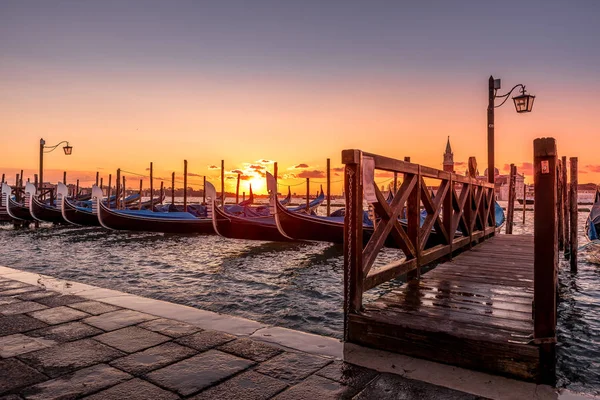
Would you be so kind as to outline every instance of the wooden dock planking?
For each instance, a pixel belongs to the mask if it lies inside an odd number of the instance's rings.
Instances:
[[[499,235],[468,250],[422,275],[420,280],[414,280],[395,289],[377,300],[366,304],[360,313],[349,315],[349,341],[386,350],[464,367],[492,372],[528,380],[538,380],[540,373],[540,354],[539,347],[530,343],[534,329],[532,315],[534,259],[533,236],[525,235]]]

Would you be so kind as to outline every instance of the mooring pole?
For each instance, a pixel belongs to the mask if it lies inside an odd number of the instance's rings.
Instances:
[[[97,170],[96,175],[95,185],[98,186],[99,182],[99,173]]]
[[[238,173],[237,175],[236,192],[235,203],[238,204],[239,202],[239,192],[240,184],[241,174]]]
[[[556,169],[557,159],[556,140],[552,138],[543,138],[534,140],[534,243],[534,299],[533,308],[534,330],[534,342],[540,346],[540,361],[541,379],[543,383],[553,383],[555,378],[555,358],[557,299],[558,241],[556,205],[557,199],[557,188]]]
[[[122,199],[121,208],[124,209],[126,208],[126,178],[123,174],[122,181],[123,179],[123,189],[122,191],[123,195]]]
[[[307,213],[309,212],[309,208],[310,198],[309,200],[310,194],[310,179],[308,178],[306,178],[306,209]]]
[[[184,160],[184,183],[183,202],[184,204],[183,209],[185,213],[187,210],[187,167],[188,165],[187,160]]]
[[[142,206],[142,197],[143,183],[143,179],[140,179],[139,186],[139,194],[138,209],[141,210]]]
[[[160,202],[161,206],[163,204],[164,194],[164,183],[165,182],[161,181],[160,186]]]
[[[154,211],[153,202],[153,162],[151,162],[150,165],[150,171],[149,169],[150,175],[150,210],[153,211]]]
[[[224,207],[225,201],[225,188],[224,181],[225,183],[224,174],[224,160],[221,160],[221,203],[222,207]]]
[[[121,189],[121,174],[120,169],[121,168],[117,169],[116,178],[116,191],[115,196],[116,194],[115,203],[115,208],[119,210],[120,205]]]
[[[523,174],[523,213],[522,217],[523,225],[525,224],[526,218],[526,194],[527,186],[525,183],[525,174]]]
[[[75,198],[76,200],[79,195],[79,179],[77,179],[76,182]]]
[[[327,198],[327,202],[326,207],[327,207],[326,211],[328,217],[331,213],[331,173],[330,162],[330,158],[327,158],[327,181],[326,188],[327,194],[326,192]]]
[[[564,255],[567,260],[569,256],[570,244],[570,229],[569,196],[569,188],[567,176],[568,176],[567,167],[567,157],[563,156],[561,161],[563,166],[562,175],[562,186],[563,184],[562,192],[563,198],[561,201],[563,206],[564,224],[563,228],[564,230]]]
[[[108,182],[107,195],[107,207],[110,208],[111,206],[111,194],[112,186],[111,188],[112,182],[112,174],[109,174]]]
[[[571,271],[576,272],[577,270],[578,242],[578,164],[578,157],[570,157],[570,197],[569,201],[570,207],[570,263]]]
[[[101,177],[100,180],[100,186],[99,186],[102,191],[103,189],[103,177]]]
[[[514,215],[515,188],[516,178],[516,168],[514,164],[510,164],[509,187],[508,202],[507,211],[506,234],[512,234],[513,229]]]
[[[206,204],[206,176],[203,176],[203,204]]]
[[[563,191],[562,176],[562,170],[565,166],[562,165],[562,160],[558,158],[557,163],[557,205],[558,227],[558,247],[559,251],[564,251],[564,232],[563,223],[564,219],[563,198],[562,189]]]
[[[172,175],[172,180],[171,193],[171,197],[172,203],[171,203],[174,207],[175,201],[175,172],[173,172]]]

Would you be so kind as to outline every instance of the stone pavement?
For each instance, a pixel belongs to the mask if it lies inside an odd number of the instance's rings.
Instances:
[[[479,397],[462,392],[349,364],[333,356],[312,354],[275,343],[269,343],[249,335],[236,335],[142,312],[75,295],[64,294],[48,289],[42,284],[32,284],[0,276],[0,399],[129,399],[287,399],[474,399]],[[215,320],[214,325],[218,326],[223,321]],[[265,340],[270,334],[264,333]]]

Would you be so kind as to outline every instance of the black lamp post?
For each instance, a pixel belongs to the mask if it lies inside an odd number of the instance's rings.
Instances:
[[[515,108],[517,113],[531,112],[535,98],[535,96],[526,93],[525,86],[521,84],[516,85],[507,93],[503,95],[498,95],[497,92],[501,87],[501,79],[495,79],[490,75],[488,90],[489,98],[487,114],[488,126],[488,182],[494,183],[495,179],[494,140],[494,109],[502,106],[508,99],[511,93],[517,88],[521,88],[521,95],[513,97]],[[499,105],[495,105],[495,98],[505,98]]]
[[[40,140],[40,154],[39,177],[39,190],[43,189],[43,157],[44,153],[48,153],[54,151],[59,146],[64,143],[65,145],[63,148],[65,155],[71,155],[73,147],[69,145],[68,141],[60,141],[57,145],[51,146],[45,146],[45,141],[42,137]]]

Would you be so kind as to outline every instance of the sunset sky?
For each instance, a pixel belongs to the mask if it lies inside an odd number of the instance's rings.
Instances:
[[[173,170],[181,177],[184,159],[189,160],[189,171],[218,183],[220,160],[225,159],[226,171],[241,170],[247,177],[241,189],[277,160],[285,183],[298,184],[306,176],[322,182],[327,157],[339,169],[341,149],[356,148],[397,158],[411,156],[412,161],[441,169],[446,140],[449,134],[457,163],[476,155],[482,174],[486,164],[486,127],[487,81],[491,74],[503,81],[502,93],[521,82],[537,97],[532,114],[517,114],[511,101],[496,111],[496,166],[501,170],[513,162],[530,177],[534,137],[555,136],[560,155],[579,156],[580,182],[600,182],[599,130],[600,2],[594,0],[562,1],[265,1],[54,1],[5,0],[0,3],[0,170],[13,182],[15,172],[23,168],[31,179],[37,168],[40,136],[50,145],[67,139],[75,149],[68,158],[59,150],[45,156],[45,181],[57,181],[67,169],[70,179],[90,183],[98,170],[105,179],[118,168],[144,175],[151,160],[159,177],[169,177]],[[194,176],[189,178],[194,186],[202,178]],[[229,179],[228,191],[234,188],[235,179]],[[338,170],[331,180],[342,180]]]

